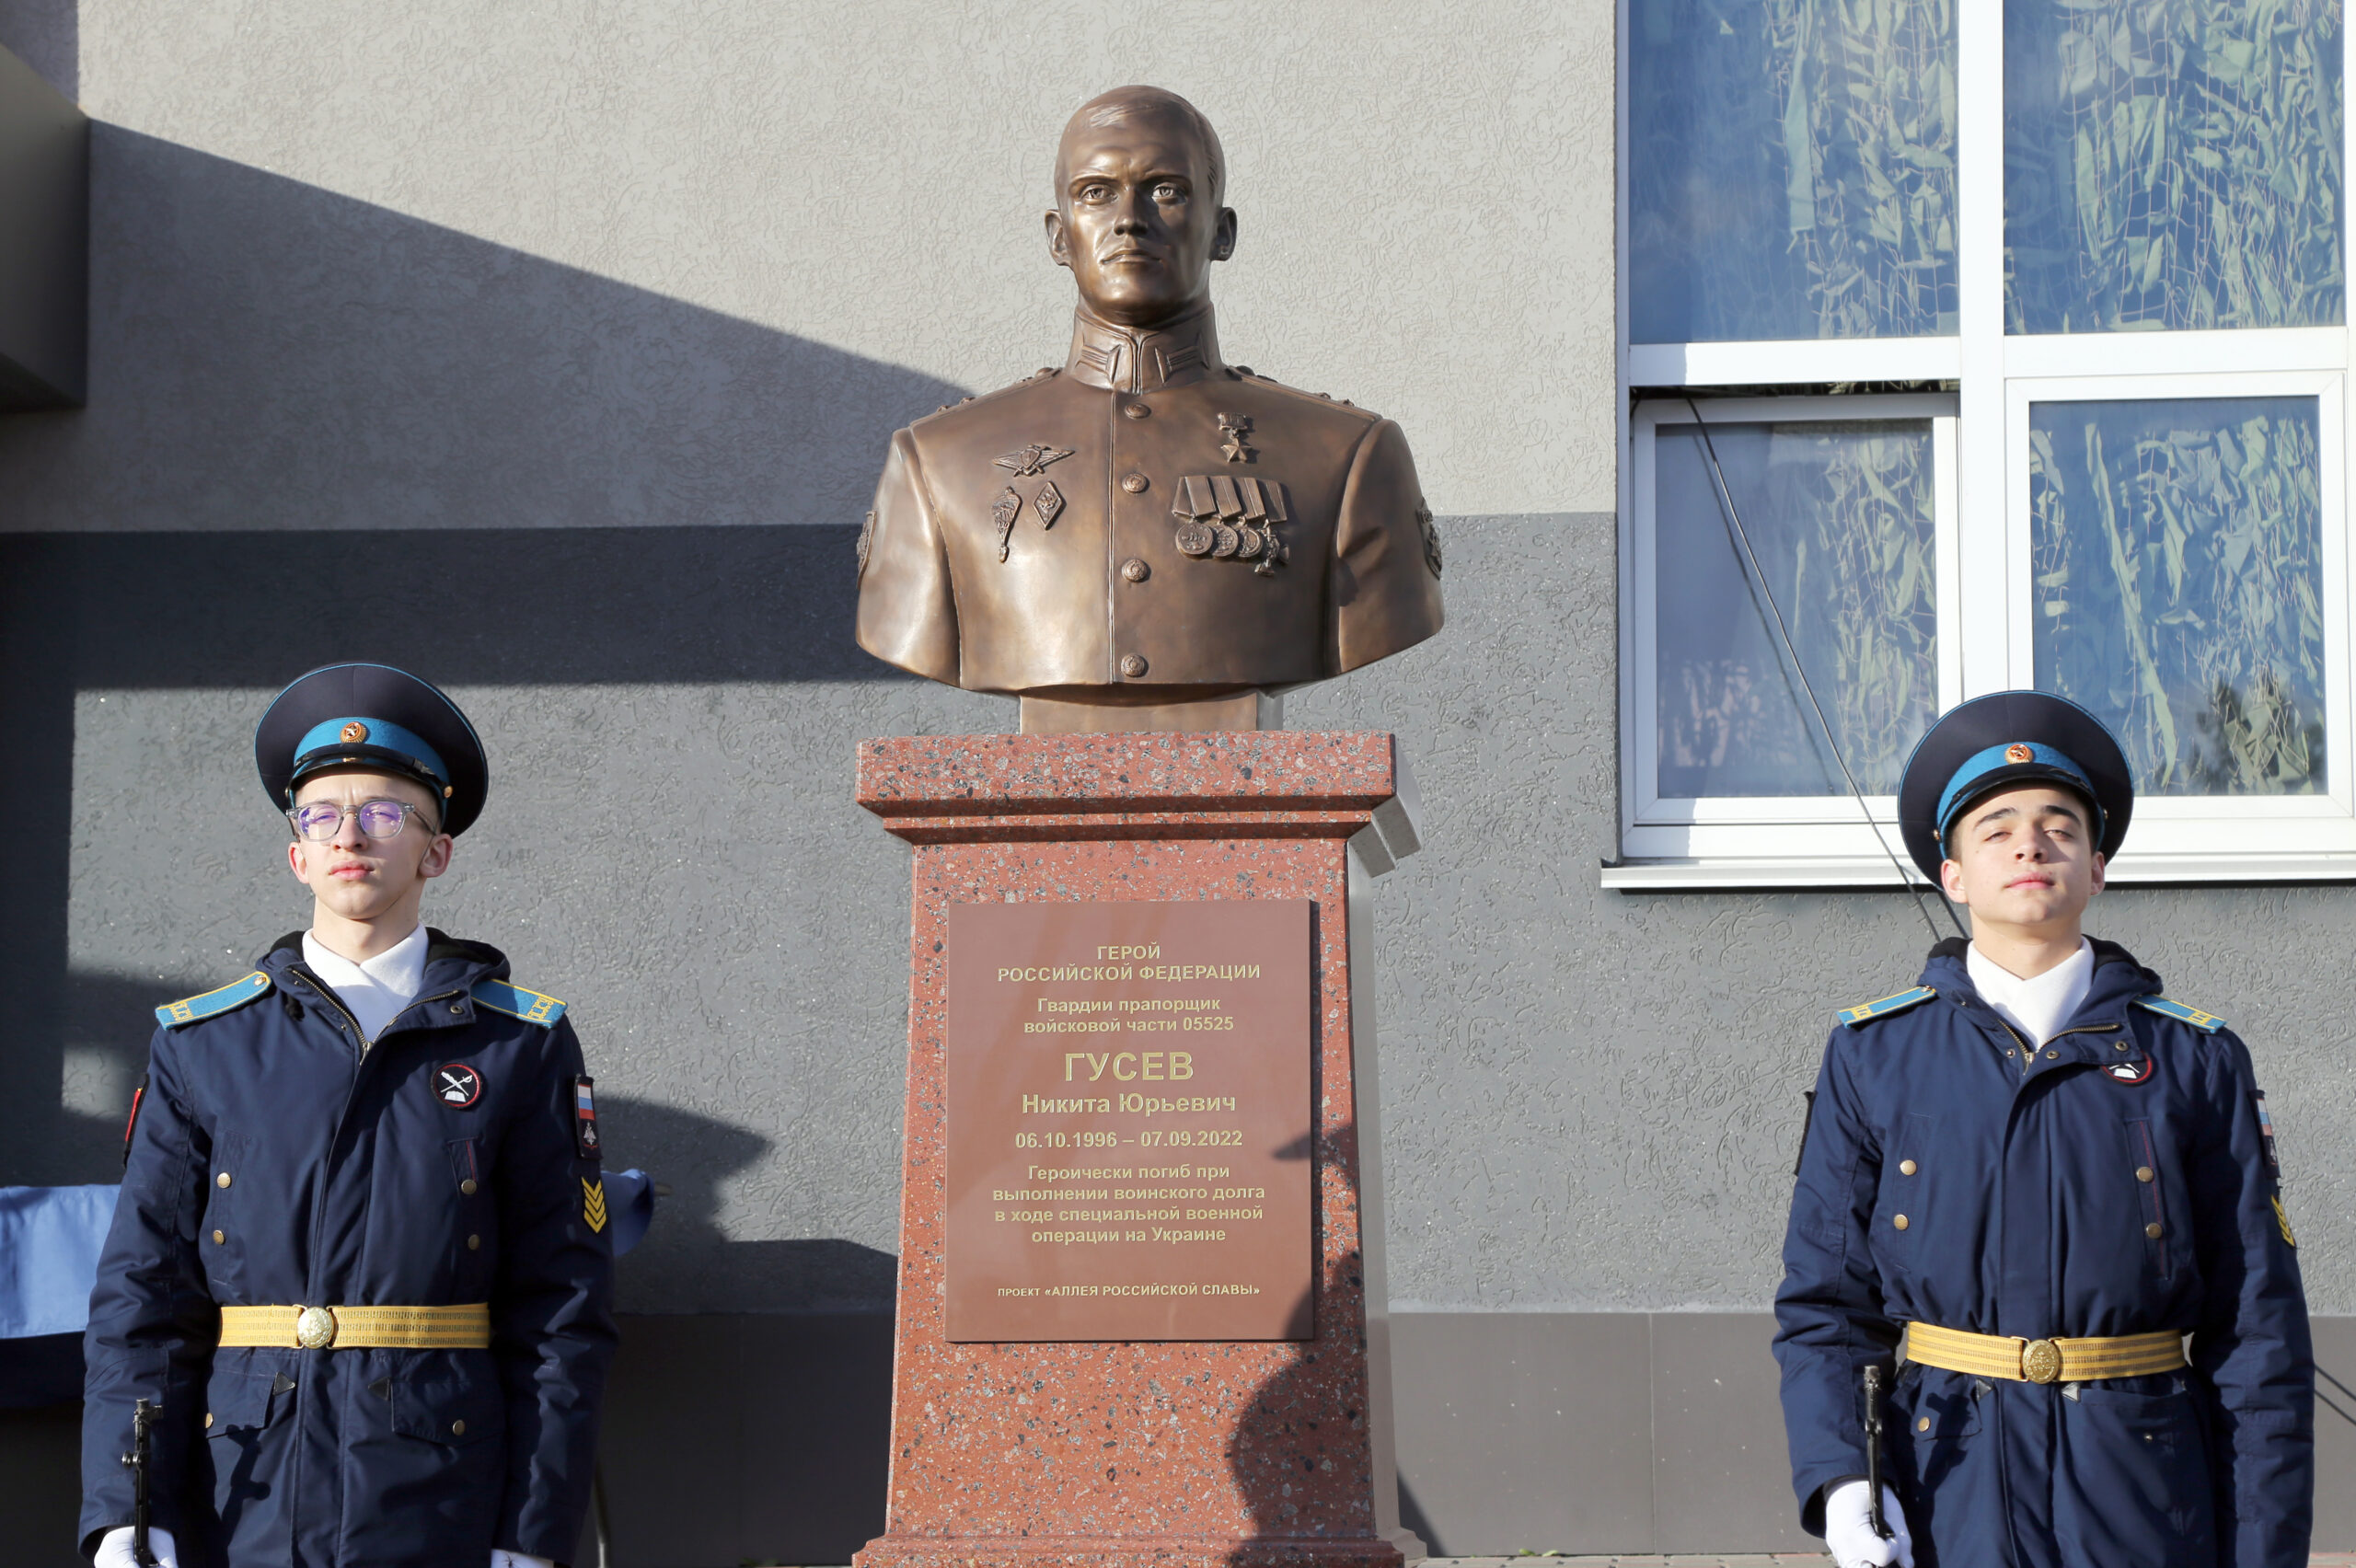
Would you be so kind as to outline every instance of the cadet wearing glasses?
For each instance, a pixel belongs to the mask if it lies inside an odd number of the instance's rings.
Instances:
[[[262,783],[292,825],[288,866],[314,897],[310,929],[281,939],[247,976],[163,1009],[127,1136],[125,1182],[94,1293],[87,1340],[82,1544],[102,1568],[136,1562],[133,1479],[123,1467],[137,1400],[159,1405],[149,1448],[150,1549],[168,1568],[570,1562],[586,1507],[604,1375],[613,1347],[612,1265],[590,1079],[562,1002],[513,984],[501,952],[423,927],[420,905],[487,797],[487,766],[476,733],[450,698],[422,680],[380,664],[344,664],[312,672],[280,694],[256,729]]]

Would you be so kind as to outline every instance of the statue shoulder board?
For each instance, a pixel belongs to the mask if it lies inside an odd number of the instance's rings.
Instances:
[[[2133,1005],[2188,1024],[2203,1033],[2213,1033],[2225,1027],[2225,1021],[2217,1016],[2160,996],[2153,995],[2136,998]]]
[[[1325,394],[1306,391],[1261,375],[1244,366],[1234,366],[1230,368],[1239,379],[1268,391],[1281,394],[1289,401],[1366,424],[1379,422],[1383,417],[1373,410],[1358,407],[1347,398],[1336,398]]]
[[[268,975],[256,970],[229,985],[190,997],[162,1005],[154,1009],[160,1025],[176,1026],[202,1020],[237,1009],[270,993],[274,984]]]
[[[551,1026],[564,1016],[567,1005],[556,997],[503,981],[486,979],[476,983],[469,991],[477,1005],[535,1024]]]
[[[1938,994],[1934,987],[1917,986],[1890,996],[1840,1009],[1837,1016],[1843,1026],[1854,1028],[1874,1020],[1906,1010],[1933,998]]]

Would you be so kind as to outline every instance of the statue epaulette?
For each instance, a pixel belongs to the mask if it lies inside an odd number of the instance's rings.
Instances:
[[[206,993],[156,1007],[155,1012],[160,1025],[170,1026],[202,1020],[236,1009],[267,994],[274,984],[267,974],[257,970],[237,981]]]
[[[1930,986],[1918,986],[1886,997],[1839,1009],[1838,1017],[1842,1025],[1852,1027],[1906,1009],[1935,997],[1937,991]]]
[[[2188,1024],[2204,1033],[2213,1033],[2225,1027],[2224,1020],[2214,1015],[2157,995],[2137,997],[2133,1005]]]
[[[535,1024],[551,1026],[562,1018],[567,1005],[558,998],[499,980],[487,979],[477,982],[470,989],[470,995],[478,1005]]]

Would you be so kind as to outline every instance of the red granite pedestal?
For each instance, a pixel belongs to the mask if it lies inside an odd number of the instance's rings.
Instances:
[[[1410,796],[1389,734],[1230,733],[889,738],[861,744],[858,800],[915,848],[910,1021],[898,1309],[887,1529],[854,1559],[860,1568],[1020,1568],[1315,1564],[1341,1568],[1395,1568],[1419,1544],[1398,1528],[1383,1283],[1366,882],[1415,847]],[[952,1343],[944,1322],[946,940],[950,905],[1012,901],[1074,902],[1303,899],[1314,904],[1315,1338],[1307,1342]]]

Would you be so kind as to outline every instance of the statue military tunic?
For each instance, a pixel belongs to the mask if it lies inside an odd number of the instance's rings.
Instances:
[[[1440,550],[1403,434],[1392,422],[1345,403],[1298,391],[1220,361],[1209,306],[1151,331],[1129,331],[1080,313],[1066,365],[923,419],[895,432],[861,544],[858,641],[879,658],[930,678],[975,690],[1130,702],[1181,700],[1312,682],[1385,658],[1441,628]]]

